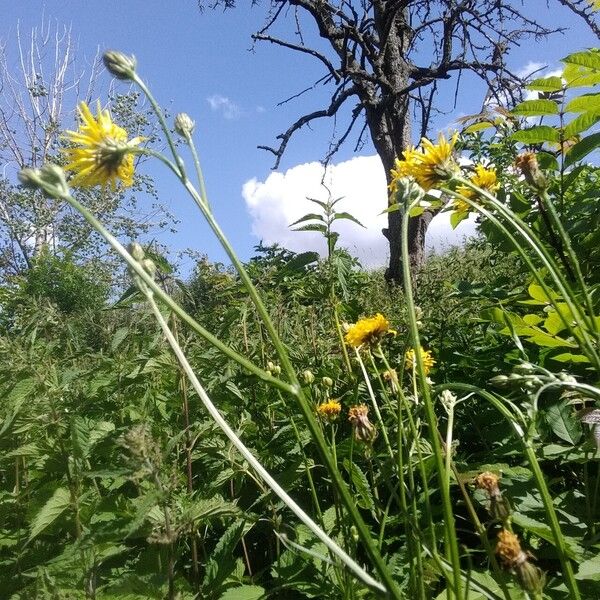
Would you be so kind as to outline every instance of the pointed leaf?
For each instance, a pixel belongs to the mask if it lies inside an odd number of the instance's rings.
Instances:
[[[258,600],[265,596],[265,591],[262,587],[254,585],[243,585],[239,587],[229,589],[220,596],[219,600]]]
[[[319,224],[308,224],[303,226],[302,226],[295,229],[292,231],[316,231],[324,234],[327,230],[325,225]]]
[[[482,121],[480,122],[474,123],[468,126],[463,129],[463,133],[473,133],[490,128],[494,126],[492,122],[486,121]]]
[[[600,49],[595,48],[585,51],[577,52],[569,55],[561,60],[561,62],[581,66],[593,70],[600,71]]]
[[[581,425],[578,419],[576,418],[572,409],[565,400],[548,408],[545,414],[546,421],[556,435],[565,441],[573,445],[577,444],[582,434]]]
[[[600,132],[585,137],[570,148],[566,155],[565,162],[565,167],[568,167],[586,157],[587,155],[600,146]]]
[[[566,88],[591,87],[600,83],[600,71],[583,66],[574,64],[567,64],[562,75],[566,82]]]
[[[595,110],[600,110],[600,93],[593,94],[584,94],[574,98],[565,106],[564,111],[567,112],[585,112]]]
[[[532,116],[555,115],[559,112],[557,103],[551,100],[545,99],[540,99],[536,100],[527,100],[520,103],[512,109],[511,113],[522,116]]]
[[[350,213],[344,212],[339,212],[334,215],[333,220],[340,220],[342,219],[349,220],[355,223],[364,228],[366,227],[357,219],[352,215]]]
[[[296,221],[288,225],[290,226],[287,227],[292,227],[300,223],[312,220],[315,220],[319,221],[324,222],[324,218],[320,215],[315,213],[308,213]]]
[[[550,126],[539,125],[533,127],[515,132],[510,136],[513,140],[527,144],[533,144],[547,142],[558,142],[560,138],[559,133],[555,128]]]
[[[533,91],[552,92],[561,90],[563,86],[563,82],[561,76],[550,76],[552,77],[540,78],[534,80],[526,86],[526,88]]]
[[[582,132],[587,130],[594,125],[600,120],[600,111],[590,111],[575,118],[566,125],[564,129],[564,138],[569,139]]]
[[[68,489],[64,488],[57,488],[52,496],[33,518],[31,525],[31,532],[29,538],[29,542],[33,539],[56,520],[70,505],[70,494]]]

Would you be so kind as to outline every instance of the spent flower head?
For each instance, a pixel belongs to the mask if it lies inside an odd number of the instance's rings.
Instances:
[[[534,594],[540,594],[543,589],[545,582],[545,575],[541,570],[530,562],[531,556],[522,550],[518,536],[512,532],[506,529],[502,529],[499,533],[496,548],[496,553],[505,567],[515,573],[522,587],[528,592]]]
[[[389,334],[395,335],[395,330],[390,329],[390,325],[388,321],[382,314],[378,313],[375,316],[361,319],[356,323],[350,326],[347,331],[345,336],[345,340],[348,345],[353,347],[358,348],[366,344],[370,346],[374,345],[380,342],[384,335]]]
[[[432,355],[431,351],[425,350],[420,346],[420,354],[424,369],[426,375],[428,375],[436,362]],[[409,349],[405,354],[405,368],[412,371],[414,367],[415,369],[417,364],[416,359],[416,355],[414,349]]]
[[[377,432],[374,426],[369,420],[368,416],[369,408],[364,404],[352,406],[349,410],[348,419],[353,426],[354,434],[356,440],[370,445],[375,439],[377,435]]]
[[[439,135],[437,145],[425,138],[422,139],[420,148],[411,147],[403,152],[403,159],[396,159],[394,168],[391,172],[392,180],[389,186],[390,191],[393,195],[398,189],[400,179],[406,177],[412,177],[426,192],[440,184],[453,178],[460,170],[454,158],[454,149],[458,136],[456,131],[448,141],[443,134]]]
[[[132,186],[134,171],[134,148],[142,142],[144,138],[138,137],[128,140],[127,132],[119,126],[113,123],[109,111],[102,109],[98,100],[96,117],[93,116],[86,102],[81,102],[78,107],[81,123],[78,131],[68,131],[64,137],[74,145],[63,150],[69,161],[65,168],[75,174],[71,181],[71,186],[89,187],[110,185],[115,191],[117,181],[121,181],[124,187]]]
[[[521,154],[515,159],[515,165],[522,173],[527,183],[538,190],[544,190],[547,186],[547,181],[538,164],[537,155],[533,152],[528,151]]]
[[[174,127],[176,132],[183,137],[186,138],[192,135],[195,127],[195,123],[188,114],[183,112],[177,114],[174,120]]]

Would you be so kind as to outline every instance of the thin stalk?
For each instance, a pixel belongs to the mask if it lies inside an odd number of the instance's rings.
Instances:
[[[171,134],[160,108],[149,90],[135,73],[134,79],[149,100],[158,118],[180,172],[179,179],[201,211],[238,273],[262,321],[280,360],[282,368],[290,382],[291,392],[296,399],[306,425],[331,478],[333,485],[356,528],[366,552],[387,588],[387,592],[395,598],[399,598],[399,592],[389,569],[378,550],[364,521],[339,471],[335,465],[331,454],[308,401],[305,397],[286,349],[279,337],[270,316],[248,274],[211,212],[206,201],[200,195],[185,175],[182,162],[176,151]]]
[[[191,151],[196,171],[199,186],[200,190],[200,194],[206,206],[211,210],[208,200],[206,189],[205,182],[201,165],[197,151],[192,137],[189,131],[186,130],[185,135],[185,139]]]
[[[437,386],[440,390],[445,389],[465,391],[476,393],[493,405],[510,424],[522,445],[533,473],[549,522],[555,545],[563,570],[563,574],[573,600],[577,600],[581,598],[571,562],[568,556],[565,542],[550,493],[536,455],[530,440],[526,436],[524,430],[504,403],[491,393],[472,385],[460,383],[453,383]]]
[[[386,592],[385,588],[374,579],[328,536],[318,526],[285,491],[273,478],[238,437],[214,405],[198,379],[178,344],[153,297],[151,291],[142,286],[142,290],[145,295],[154,315],[162,330],[172,350],[194,389],[207,411],[236,449],[246,460],[251,467],[264,482],[309,529],[326,547],[362,581],[370,588],[379,592]]]
[[[420,350],[421,346],[415,308],[409,260],[408,235],[408,225],[410,217],[410,209],[408,208],[404,211],[402,223],[402,259],[404,287],[407,307],[409,328],[414,351],[418,377],[430,434],[429,436],[433,451],[437,475],[442,497],[442,506],[444,517],[446,549],[452,566],[454,592],[459,600],[461,599],[461,587],[462,589],[460,558],[450,491],[448,486],[436,417],[428,383],[426,379],[425,370]]]

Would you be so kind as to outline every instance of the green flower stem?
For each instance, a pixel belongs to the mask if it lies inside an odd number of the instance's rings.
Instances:
[[[409,260],[408,235],[408,225],[410,217],[410,210],[417,205],[416,201],[404,211],[402,222],[402,253],[403,279],[406,302],[408,310],[408,323],[417,366],[417,372],[424,404],[425,412],[430,434],[429,436],[433,451],[439,486],[441,491],[445,530],[445,547],[452,566],[453,578],[453,590],[459,600],[461,600],[461,590],[462,586],[460,558],[450,491],[445,472],[445,468],[436,417],[420,349],[421,345],[416,315]]]
[[[526,436],[524,430],[502,400],[489,392],[473,385],[460,383],[441,384],[435,388],[440,391],[444,389],[456,390],[476,393],[493,405],[510,424],[522,445],[533,473],[546,513],[553,536],[555,547],[559,556],[567,586],[570,592],[570,599],[577,600],[581,598],[571,562],[568,556],[565,542],[550,493],[531,441]]]
[[[165,293],[113,235],[80,203],[70,195],[63,197],[74,209],[78,211],[95,230],[103,236],[110,245],[123,259],[128,265],[150,288],[155,294],[185,322],[204,339],[218,349],[228,357],[264,381],[287,393],[293,393],[293,388],[287,383],[276,378],[227,346],[205,329],[179,306],[169,295]]]
[[[352,365],[351,365],[346,345],[339,318],[337,307],[337,302],[334,295],[332,289],[332,296],[331,301],[333,305],[333,309],[334,321],[344,361],[347,371],[351,377],[353,374]]]
[[[368,392],[379,426],[381,430],[385,445],[393,465],[396,462],[392,448],[388,437],[386,428],[381,415],[374,393],[365,365],[361,358],[359,349],[355,347],[356,358],[360,366]]]
[[[197,151],[192,137],[190,133],[186,129],[185,135],[185,139],[191,151],[197,175],[199,185],[200,189],[200,194],[206,206],[211,210],[208,200],[206,189],[205,182],[201,165]]]
[[[380,592],[385,591],[382,585],[375,580],[333,541],[300,507],[279,485],[243,443],[222,416],[214,405],[199,381],[176,340],[153,297],[153,293],[142,283],[141,288],[151,307],[152,311],[177,359],[207,411],[236,449],[265,483],[286,505],[310,531],[362,581],[369,587]]]
[[[134,79],[149,100],[158,118],[180,172],[179,179],[201,211],[235,267],[263,323],[279,357],[282,368],[289,380],[291,386],[288,390],[296,399],[304,420],[323,460],[343,504],[350,516],[365,547],[366,552],[387,588],[387,593],[394,598],[400,598],[400,593],[389,570],[371,537],[370,533],[334,461],[308,401],[304,395],[287,352],[256,289],[238,257],[210,211],[207,200],[201,196],[187,178],[184,171],[182,162],[176,150],[171,134],[161,110],[151,93],[136,74]]]
[[[599,334],[599,325],[596,319],[592,299],[584,279],[580,263],[573,248],[570,237],[563,225],[561,220],[551,199],[546,190],[539,193],[540,200],[545,207],[549,216],[561,239],[572,266],[575,272],[576,278],[584,298],[592,331]]]
[[[475,185],[468,180],[461,177],[456,177],[457,181],[473,190],[491,204],[515,229],[533,250],[546,268],[553,279],[559,291],[572,314],[578,324],[586,324],[586,316],[580,311],[576,296],[570,286],[566,281],[555,262],[535,233],[518,217],[491,194]],[[595,346],[584,327],[576,328],[557,306],[548,287],[537,272],[537,270],[520,245],[512,235],[491,213],[471,199],[445,188],[441,188],[443,192],[466,201],[471,206],[483,214],[502,230],[505,235],[511,242],[526,261],[532,273],[546,294],[550,303],[554,306],[563,323],[579,343],[581,347],[598,371],[600,371],[600,357],[596,351]],[[591,330],[596,331],[595,324]]]

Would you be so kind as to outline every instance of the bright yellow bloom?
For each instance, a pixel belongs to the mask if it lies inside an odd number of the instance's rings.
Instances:
[[[350,326],[346,334],[345,339],[346,343],[356,349],[364,344],[376,344],[386,333],[395,334],[396,332],[389,327],[389,323],[384,316],[379,313],[374,316],[361,319],[356,323]]]
[[[435,365],[435,361],[430,350],[424,350],[421,346],[420,350],[421,356],[425,372],[425,375],[428,375],[431,369]],[[411,370],[416,367],[416,357],[414,349],[409,349],[405,354],[405,365],[406,369]]]
[[[98,185],[105,186],[109,183],[114,191],[117,181],[121,180],[123,187],[129,187],[133,184],[134,164],[134,157],[131,152],[133,147],[139,144],[145,138],[137,137],[127,141],[127,131],[113,123],[108,110],[102,110],[99,101],[97,107],[97,116],[93,116],[86,102],[81,102],[78,107],[81,123],[78,131],[68,131],[65,137],[76,146],[63,150],[69,161],[65,168],[75,173],[69,184],[74,187],[92,187]]]
[[[480,164],[475,166],[475,173],[469,179],[473,184],[486,191],[492,194],[496,192],[499,186],[495,168],[487,168]],[[453,212],[466,216],[471,211],[471,207],[465,200],[457,198],[452,203]],[[474,199],[478,194],[466,185],[459,185],[456,190],[457,193],[469,199]]]
[[[449,179],[455,173],[459,170],[453,156],[454,148],[459,133],[455,132],[449,141],[441,133],[436,144],[425,138],[422,139],[420,149],[412,147],[403,152],[403,160],[395,159],[395,169],[391,169],[392,181],[389,186],[390,194],[397,192],[398,180],[403,177],[413,177],[423,190],[427,191],[433,188],[438,184]]]
[[[318,415],[323,419],[330,422],[334,421],[339,415],[341,411],[341,405],[339,401],[333,399],[318,405],[316,410]]]

